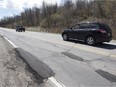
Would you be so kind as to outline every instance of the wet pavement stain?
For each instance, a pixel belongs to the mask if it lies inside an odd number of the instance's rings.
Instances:
[[[70,58],[80,61],[84,61],[84,59],[71,53],[67,52],[62,52],[62,54],[69,57]]]
[[[95,70],[96,74],[97,73],[111,82],[116,82],[116,76],[112,74],[111,74],[108,72],[101,70]]]

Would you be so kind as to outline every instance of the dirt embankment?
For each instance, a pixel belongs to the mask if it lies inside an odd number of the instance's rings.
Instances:
[[[17,53],[6,41],[1,35],[0,38],[0,87],[44,87],[41,85],[42,81],[41,77],[28,66],[28,64],[26,64],[20,57],[18,53],[17,55]]]

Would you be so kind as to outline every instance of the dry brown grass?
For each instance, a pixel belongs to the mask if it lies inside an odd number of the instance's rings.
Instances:
[[[60,27],[54,28],[47,28],[33,27],[28,27],[30,28],[26,28],[26,30],[31,31],[40,32],[44,32],[57,33],[61,33],[63,29],[66,29],[62,27],[61,29]],[[115,21],[114,23],[112,19],[108,20],[109,19],[97,19],[96,17],[95,21],[105,22],[107,24],[111,27],[112,31],[112,35],[114,40],[116,40],[116,25]],[[86,20],[84,21],[93,21],[93,18],[91,17]]]
[[[29,31],[41,32],[45,32],[56,33],[61,33],[63,29],[64,28],[46,28],[34,27],[27,27],[26,30]]]

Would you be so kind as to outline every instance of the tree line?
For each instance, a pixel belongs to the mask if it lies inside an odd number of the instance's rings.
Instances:
[[[0,20],[0,26],[2,27],[6,27],[13,28],[17,25],[23,25],[29,27],[39,27],[52,29],[55,28],[59,29],[65,27],[69,27],[81,21],[89,19],[93,20],[98,19],[104,20],[110,22],[110,24],[115,26],[116,24],[116,1],[114,0],[81,0],[75,0],[75,2],[71,0],[65,0],[64,3],[58,6],[58,4],[47,4],[47,3],[43,1],[42,7],[38,8],[39,7],[28,8],[24,10],[24,11],[19,14],[21,15],[16,15],[12,17],[5,17]]]

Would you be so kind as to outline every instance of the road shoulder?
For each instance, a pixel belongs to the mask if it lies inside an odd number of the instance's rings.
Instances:
[[[39,75],[30,68],[27,63],[26,63],[21,59],[19,55],[10,45],[1,35],[0,38],[0,87],[43,87],[39,84],[41,84],[43,80],[41,79]]]

